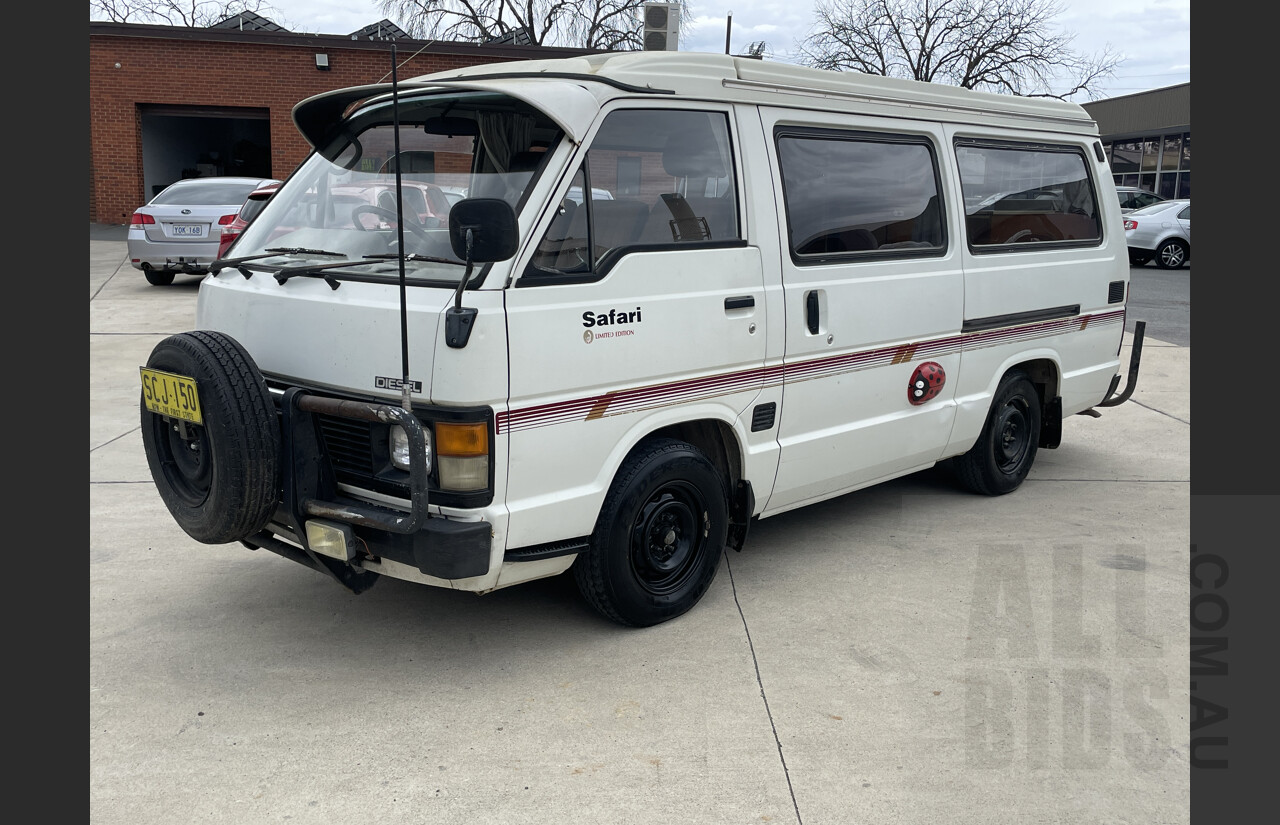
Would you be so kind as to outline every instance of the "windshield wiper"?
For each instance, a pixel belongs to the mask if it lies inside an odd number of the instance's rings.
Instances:
[[[339,287],[340,283],[333,275],[329,274],[331,270],[345,267],[363,265],[367,263],[363,260],[337,262],[325,264],[313,264],[276,268],[272,275],[281,286],[291,278],[301,276],[307,277],[316,276],[322,277],[331,288],[335,290]]]
[[[281,247],[277,248],[268,248],[264,251],[268,253],[289,254],[305,254],[336,257],[347,257],[345,253],[300,247]]]
[[[210,266],[210,273],[216,277],[223,269],[233,268],[238,271],[247,279],[252,278],[252,272],[242,264],[249,262],[274,257],[284,254],[292,254],[299,255],[303,254],[338,257],[346,257],[345,253],[299,247],[267,248],[264,254],[258,254],[215,261]],[[279,268],[271,267],[258,267],[263,271],[272,271]]]
[[[403,256],[406,262],[429,262],[449,264],[465,266],[465,262],[452,259],[421,255],[416,253],[413,253]],[[366,259],[391,260],[399,260],[401,255],[393,253],[381,253],[362,256]]]

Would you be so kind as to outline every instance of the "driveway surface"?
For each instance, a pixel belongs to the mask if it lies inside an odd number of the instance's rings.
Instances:
[[[358,597],[309,569],[267,552],[194,543],[171,520],[150,479],[140,439],[138,368],[162,337],[192,327],[199,280],[182,276],[170,287],[152,287],[127,263],[120,227],[90,228],[90,819],[99,825],[409,823],[607,825],[961,823],[1183,823],[1189,821],[1188,636],[1190,349],[1147,338],[1138,390],[1130,403],[1065,421],[1062,447],[1041,452],[1027,482],[1012,495],[990,499],[967,494],[938,468],[754,524],[744,552],[727,553],[706,599],[680,619],[644,631],[619,628],[595,616],[566,575],[480,596],[385,580]]]

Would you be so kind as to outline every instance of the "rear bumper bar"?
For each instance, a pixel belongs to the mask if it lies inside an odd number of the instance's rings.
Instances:
[[[1106,396],[1103,400],[1096,405],[1100,407],[1113,407],[1125,402],[1130,398],[1136,387],[1140,365],[1143,344],[1145,332],[1145,321],[1136,321],[1129,368],[1127,385],[1119,395],[1114,395],[1120,379],[1120,374],[1115,375]]]

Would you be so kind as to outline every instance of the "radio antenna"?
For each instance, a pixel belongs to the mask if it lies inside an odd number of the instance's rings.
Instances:
[[[401,335],[402,377],[402,405],[405,410],[411,412],[411,383],[409,369],[409,356],[407,310],[404,221],[402,191],[398,81],[396,47],[393,42],[391,46],[393,112],[394,165],[396,202],[396,218],[398,245],[399,281],[399,300]]]

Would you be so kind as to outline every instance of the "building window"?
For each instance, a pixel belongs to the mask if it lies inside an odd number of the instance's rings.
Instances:
[[[1164,136],[1163,151],[1161,155],[1160,167],[1161,171],[1176,171],[1181,157],[1181,148],[1183,135],[1179,134]]]
[[[1142,143],[1138,141],[1122,141],[1114,144],[1111,165],[1112,173],[1121,174],[1138,171]],[[1126,182],[1126,185],[1134,185]]]
[[[1149,138],[1141,141],[1142,152],[1141,163],[1141,172],[1153,172],[1157,170],[1160,156],[1160,138]]]

